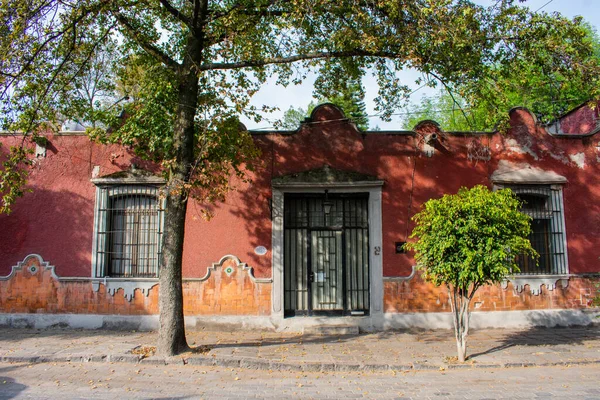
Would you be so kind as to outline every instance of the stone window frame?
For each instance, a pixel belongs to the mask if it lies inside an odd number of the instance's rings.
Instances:
[[[326,189],[331,193],[369,193],[369,223],[370,271],[370,310],[368,316],[360,317],[330,317],[326,320],[331,323],[337,320],[350,324],[364,324],[369,327],[378,326],[383,326],[383,289],[382,234],[382,191],[383,181],[375,181],[336,182],[326,183],[300,182],[279,182],[273,183],[272,255],[273,275],[272,304],[271,317],[281,326],[287,326],[295,328],[302,327],[323,321],[321,317],[299,318],[284,318],[283,295],[283,259],[282,255],[283,243],[283,221],[284,197],[286,193],[322,193]]]
[[[164,200],[159,197],[159,189],[164,186],[165,180],[146,171],[133,169],[130,171],[124,171],[103,177],[95,178],[90,181],[96,186],[96,193],[94,209],[94,221],[92,243],[91,275],[94,291],[99,290],[100,283],[104,284],[108,293],[114,295],[119,289],[123,289],[125,297],[130,301],[133,297],[136,289],[140,289],[143,294],[148,295],[150,289],[158,283],[158,276],[154,277],[115,277],[105,276],[102,271],[103,269],[102,265],[98,260],[99,247],[103,245],[98,240],[100,230],[105,226],[106,220],[100,214],[100,208],[102,204],[108,204],[111,190],[113,192],[119,188],[128,187],[152,187],[156,188],[156,195],[160,204],[160,208],[164,210]],[[163,218],[159,223],[164,224],[164,212],[163,212],[160,218]]]
[[[526,273],[525,271],[516,275],[527,275],[531,276],[550,275],[564,275],[569,273],[568,262],[566,231],[564,209],[564,203],[561,185],[548,185],[538,184],[534,185],[530,184],[526,185],[520,184],[512,184],[510,185],[502,185],[503,188],[510,188],[517,196],[525,194],[529,194],[533,191],[542,192],[548,192],[547,194],[543,194],[547,200],[554,204],[557,208],[548,211],[549,213],[556,212],[558,216],[549,216],[551,233],[553,235],[561,235],[556,241],[558,243],[552,243],[553,239],[549,239],[549,245],[553,247],[559,247],[563,250],[562,253],[555,251],[551,252],[551,272],[547,274]],[[529,212],[523,210],[524,213],[531,216]],[[557,225],[563,228],[558,229]]]
[[[539,295],[543,286],[550,290],[554,290],[559,283],[563,288],[567,287],[570,274],[569,270],[568,247],[567,239],[563,187],[568,182],[565,177],[554,172],[542,170],[525,163],[516,164],[503,160],[501,160],[497,169],[490,177],[494,190],[506,188],[510,188],[518,194],[519,187],[544,186],[555,192],[557,196],[557,205],[559,209],[562,228],[562,245],[564,249],[564,263],[565,267],[563,273],[538,274],[515,274],[507,278],[503,283],[503,287],[506,288],[509,280],[513,283],[513,287],[519,292],[523,291],[526,285],[533,295]]]

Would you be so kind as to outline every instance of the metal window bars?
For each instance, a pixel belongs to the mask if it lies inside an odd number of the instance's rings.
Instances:
[[[163,227],[163,207],[158,195],[158,187],[143,185],[120,185],[99,187],[99,195],[97,201],[97,218],[96,255],[96,275],[103,277],[138,277],[153,278],[158,276],[158,265],[160,257]]]
[[[520,268],[520,274],[526,275],[567,274],[565,239],[565,231],[563,221],[563,212],[561,190],[547,185],[520,185],[510,187],[523,202],[522,212],[532,217],[531,227],[532,231],[529,237],[533,248],[540,254],[537,264],[534,258],[523,255],[518,256],[517,261]]]

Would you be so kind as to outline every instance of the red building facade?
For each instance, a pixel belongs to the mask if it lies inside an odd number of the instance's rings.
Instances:
[[[189,202],[183,264],[185,314],[190,325],[219,321],[238,325],[291,329],[313,324],[351,324],[367,329],[451,326],[447,291],[423,282],[413,268],[414,259],[401,248],[413,226],[410,219],[428,199],[476,185],[512,188],[526,203],[524,211],[532,216],[533,244],[541,255],[539,266],[522,259],[522,273],[508,278],[502,285],[484,287],[473,301],[475,326],[510,326],[588,323],[596,311],[600,265],[600,145],[597,110],[583,105],[548,127],[539,126],[528,110],[512,109],[509,133],[446,132],[433,121],[424,121],[412,131],[361,132],[333,105],[322,105],[294,132],[253,132],[263,163],[251,176],[252,183],[236,182],[225,202],[209,207],[214,217],[208,222],[201,217],[202,204]],[[0,324],[42,326],[62,323],[89,328],[124,324],[142,329],[157,327],[158,299],[157,256],[160,251],[162,209],[158,193],[162,182],[154,167],[135,158],[122,147],[93,144],[80,132],[49,134],[47,147],[37,149],[29,180],[31,191],[18,201],[11,215],[0,215]],[[22,139],[4,134],[0,152]]]

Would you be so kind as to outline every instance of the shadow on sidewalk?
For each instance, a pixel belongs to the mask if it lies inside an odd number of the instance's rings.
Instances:
[[[302,335],[260,338],[256,338],[222,342],[221,340],[214,344],[208,344],[209,347],[214,348],[229,348],[262,347],[288,345],[315,344],[323,344],[342,343],[356,340],[364,336],[364,334],[360,334],[356,335],[337,335],[333,336],[311,335]],[[189,334],[187,334],[188,340],[194,336]]]
[[[0,383],[1,387],[0,396],[1,399],[10,399],[18,396],[24,391],[29,387],[20,383],[19,383],[10,377],[4,376],[1,374],[11,371],[20,369],[25,368],[31,364],[15,364],[13,365],[7,366],[0,368]]]
[[[55,339],[59,340],[64,339],[71,341],[78,340],[90,340],[109,337],[112,340],[118,341],[120,337],[124,338],[129,337],[133,334],[142,336],[153,333],[140,331],[135,332],[123,330],[110,330],[108,329],[96,330],[62,327],[50,327],[48,328],[0,328],[0,342],[11,343],[21,342],[25,339],[34,339],[38,338],[42,339]]]
[[[452,330],[428,330],[416,329],[393,330],[378,332],[371,332],[355,334],[337,335],[301,334],[289,334],[289,333],[278,335],[274,333],[259,337],[244,338],[243,333],[241,339],[237,339],[229,338],[211,343],[204,341],[192,332],[187,332],[187,337],[189,342],[195,342],[199,344],[205,344],[214,349],[233,348],[263,347],[289,345],[332,345],[362,343],[385,341],[392,343],[397,344],[399,340],[427,343],[431,343],[450,342],[454,338]],[[405,340],[408,335],[410,340]]]
[[[600,340],[600,326],[590,326],[580,327],[554,327],[550,328],[544,327],[533,327],[525,330],[513,332],[499,339],[499,344],[487,350],[469,355],[470,359],[480,356],[494,353],[518,346],[529,347],[542,347],[568,345],[582,345],[586,342],[591,341]]]

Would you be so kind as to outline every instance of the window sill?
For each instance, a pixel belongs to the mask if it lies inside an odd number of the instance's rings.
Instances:
[[[568,285],[570,275],[566,274],[545,274],[543,275],[514,275],[507,277],[507,279],[502,282],[502,288],[507,290],[508,282],[512,283],[514,288],[517,292],[522,293],[526,285],[528,285],[532,295],[539,296],[544,285],[548,291],[554,291],[559,283],[562,288],[566,288]]]

